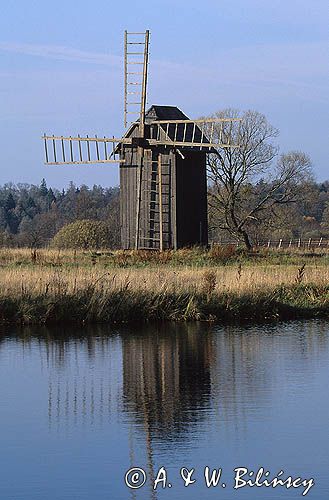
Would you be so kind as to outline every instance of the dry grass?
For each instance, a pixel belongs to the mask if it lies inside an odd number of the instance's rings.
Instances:
[[[292,314],[292,310],[316,314],[329,312],[329,268],[326,264],[327,258],[323,260],[312,257],[305,261],[305,255],[300,255],[296,262],[280,265],[272,264],[271,258],[256,259],[254,263],[249,260],[236,260],[224,265],[215,265],[209,256],[196,250],[171,252],[166,256],[153,253],[116,252],[115,254],[103,252],[98,253],[48,250],[41,250],[34,253],[26,249],[1,249],[0,254],[0,319],[28,323],[63,321],[125,321],[131,319],[176,319],[180,320],[199,319],[277,317]],[[205,266],[200,265],[198,259],[208,259]],[[145,265],[145,259],[150,259],[149,265]],[[191,256],[197,259],[191,263]]]
[[[317,248],[308,250],[302,249],[260,249],[252,253],[247,253],[242,249],[232,245],[216,245],[208,250],[197,248],[185,248],[175,251],[171,250],[162,252],[146,250],[130,251],[119,250],[111,251],[105,249],[101,251],[61,250],[46,248],[34,250],[27,248],[0,248],[0,267],[13,266],[26,266],[32,264],[37,264],[43,267],[79,266],[79,267],[95,265],[112,267],[161,266],[186,266],[201,267],[215,265],[228,265],[240,262],[245,265],[270,264],[290,264],[315,263],[328,266],[329,260],[329,248]]]
[[[37,266],[5,267],[0,268],[0,295],[13,295],[20,294],[24,290],[34,294],[67,292],[72,293],[90,286],[102,289],[107,286],[113,289],[129,288],[133,291],[146,291],[158,292],[162,290],[177,292],[200,292],[208,289],[213,293],[231,292],[240,293],[249,293],[261,289],[270,289],[282,285],[290,285],[295,283],[314,284],[323,286],[329,284],[329,267],[311,265],[306,267],[301,281],[299,271],[300,267],[296,265],[276,266],[278,265],[248,266],[237,265],[218,267],[210,266],[206,269],[186,267],[174,268],[153,267],[147,268],[127,268],[108,269],[98,266],[86,268],[82,267],[56,268],[42,267]]]

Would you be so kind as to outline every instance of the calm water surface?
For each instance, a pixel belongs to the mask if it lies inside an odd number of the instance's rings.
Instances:
[[[268,326],[246,327],[213,327],[202,324],[165,326],[148,326],[138,330],[130,328],[54,329],[12,329],[0,334],[0,500],[25,500],[186,499],[265,500],[302,498],[303,489],[255,488],[233,489],[234,467],[244,466],[254,471],[263,465],[274,477],[282,468],[286,475],[314,478],[316,483],[306,498],[324,500],[329,499],[329,434],[328,430],[329,416],[328,389],[329,385],[329,323],[312,321]],[[129,490],[124,483],[125,471],[134,466],[145,468],[148,480],[141,490]],[[205,466],[222,469],[226,487],[206,488],[203,475]],[[152,490],[152,482],[161,466],[166,468],[171,488]],[[182,466],[195,469],[193,485],[185,489],[179,473]]]

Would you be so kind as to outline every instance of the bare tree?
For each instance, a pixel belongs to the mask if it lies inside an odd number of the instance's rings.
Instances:
[[[278,153],[278,147],[273,143],[273,139],[278,136],[278,131],[269,124],[265,116],[255,111],[247,111],[241,115],[241,121],[224,123],[215,133],[219,135],[223,142],[229,142],[237,147],[220,149],[209,156],[208,164],[209,192],[209,200],[213,223],[220,229],[226,231],[239,241],[243,241],[248,250],[252,247],[248,230],[250,224],[273,214],[275,206],[298,201],[303,183],[310,175],[311,162],[308,156],[303,153],[296,151],[281,155],[274,166],[273,161]],[[235,110],[228,109],[217,113],[213,116],[223,118],[239,118],[239,113]]]

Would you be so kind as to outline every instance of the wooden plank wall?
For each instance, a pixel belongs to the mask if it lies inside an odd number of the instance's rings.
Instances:
[[[120,209],[121,231],[121,240],[122,248],[125,249],[134,248],[136,223],[136,204],[137,182],[137,174],[138,170],[137,165],[137,148],[124,148],[124,157],[127,163],[120,165]]]
[[[207,190],[206,167],[206,153],[201,151],[188,151],[184,150],[184,159],[177,155],[176,158],[176,208],[177,218],[176,222],[177,232],[177,248],[201,244],[202,245],[208,245],[208,228],[207,205]]]
[[[206,153],[198,151],[184,151],[184,158],[164,148],[161,152],[162,156],[162,182],[163,226],[163,249],[176,248],[200,244],[206,245],[208,241],[207,208],[206,159]],[[140,212],[140,234],[139,244],[140,248],[159,248],[160,227],[159,220],[159,181],[157,160],[159,149],[145,150],[144,163],[142,171],[142,182]],[[125,154],[126,164],[120,165],[120,183],[121,195],[120,199],[122,248],[131,249],[135,247],[137,188],[138,169],[137,162],[137,148],[125,147]]]

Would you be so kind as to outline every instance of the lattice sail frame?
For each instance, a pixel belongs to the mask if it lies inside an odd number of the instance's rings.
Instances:
[[[120,138],[102,138],[85,136],[85,137],[78,136],[74,137],[54,136],[49,136],[43,135],[45,154],[45,164],[50,165],[65,165],[69,164],[73,165],[86,164],[119,163],[124,162],[118,156],[116,149],[119,144],[131,143],[130,139]]]
[[[235,148],[240,146],[231,142],[231,134],[233,123],[242,120],[227,118],[220,118],[216,119],[206,118],[207,119],[154,121],[147,124],[150,128],[150,137],[144,141],[143,148],[159,146],[176,148],[177,147],[198,148],[202,150],[215,150],[223,148]],[[133,139],[128,137],[116,138],[80,136],[73,137],[57,136],[51,136],[43,135],[46,165],[85,164],[124,163],[124,160],[119,158],[120,146],[133,144]],[[135,122],[138,127],[141,123]]]
[[[124,32],[124,121],[125,127],[129,124],[138,126],[138,137],[144,141],[138,145],[140,162],[142,165],[143,157],[143,149],[154,146],[199,148],[201,150],[210,150],[229,147],[239,147],[231,142],[232,123],[238,119],[224,118],[208,118],[193,120],[177,120],[153,121],[145,123],[145,109],[146,105],[150,31],[146,30],[145,32]],[[107,137],[71,136],[51,136],[44,134],[45,164],[50,165],[66,165],[120,163],[125,163],[120,157],[120,146],[133,143],[131,138],[125,136],[121,138]],[[137,114],[139,119],[128,123],[129,114]],[[129,95],[138,95],[138,101],[129,100]],[[146,138],[146,127],[150,127],[150,136]],[[229,131],[225,126],[229,123]],[[132,110],[131,106],[138,106]],[[134,81],[130,80],[133,75]]]
[[[124,36],[124,124],[125,128],[130,124],[137,120],[129,120],[129,115],[139,115],[139,121],[140,137],[144,136],[145,111],[146,107],[147,93],[148,60],[149,56],[149,41],[150,33],[148,29],[144,32],[131,32],[125,31]]]
[[[232,131],[234,122],[239,122],[242,120],[235,118],[204,118],[193,120],[168,120],[164,121],[160,120],[156,121],[150,123],[151,129],[151,137],[148,141],[150,145],[157,145],[176,147],[201,148],[201,150],[227,148],[234,148],[240,145],[232,143]]]

